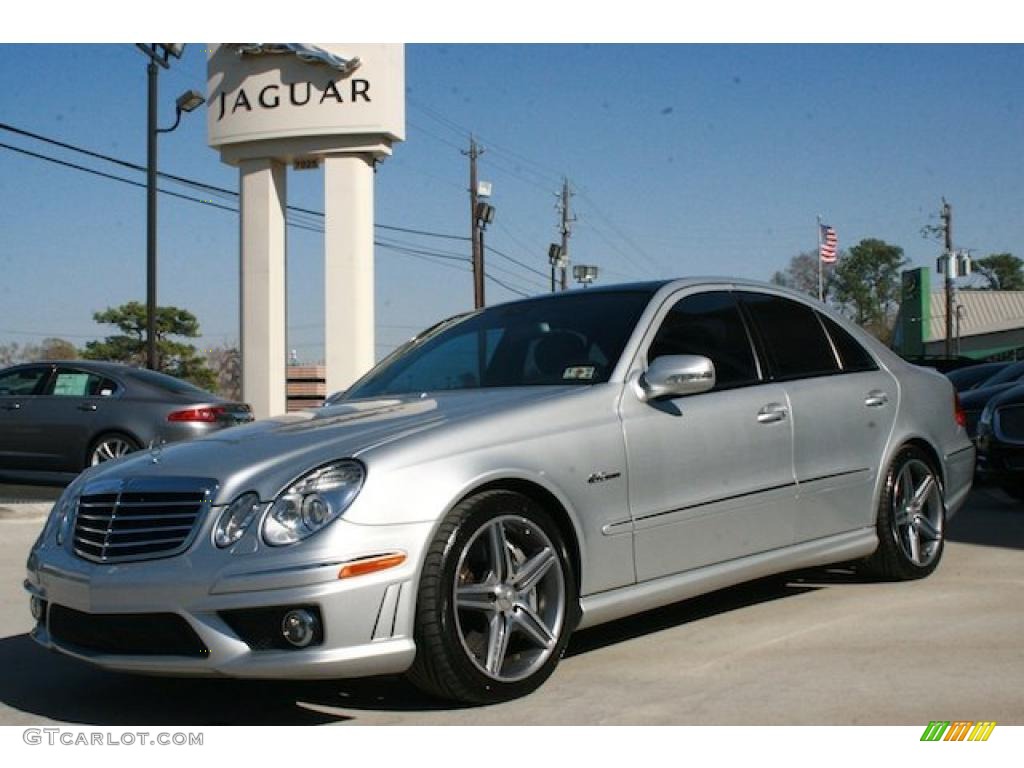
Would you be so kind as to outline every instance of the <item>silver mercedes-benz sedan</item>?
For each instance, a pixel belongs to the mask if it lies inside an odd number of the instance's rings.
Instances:
[[[319,411],[257,422],[89,469],[64,491],[30,555],[27,580],[38,643],[107,668],[142,673],[278,678],[325,678],[404,673],[428,692],[466,702],[492,702],[527,694],[551,675],[573,631],[765,575],[854,559],[882,579],[915,579],[931,573],[942,556],[945,525],[970,491],[975,457],[951,383],[938,373],[906,364],[867,334],[820,304],[773,286],[723,279],[692,279],[585,290],[514,302],[455,317],[431,328],[382,361],[334,404]]]

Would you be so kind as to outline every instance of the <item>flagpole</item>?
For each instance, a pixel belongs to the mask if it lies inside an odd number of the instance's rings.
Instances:
[[[823,270],[821,254],[822,241],[821,236],[821,224],[822,220],[820,215],[816,216],[817,224],[817,251],[816,256],[818,264],[818,300],[823,302]]]

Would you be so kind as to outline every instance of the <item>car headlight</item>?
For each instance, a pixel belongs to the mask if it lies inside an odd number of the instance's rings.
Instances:
[[[295,543],[317,532],[342,515],[358,494],[365,480],[365,470],[360,462],[349,460],[342,460],[321,467],[303,476],[278,496],[272,505],[263,522],[263,537],[266,543],[274,547]]]
[[[239,540],[256,517],[262,506],[258,495],[254,492],[247,492],[237,498],[225,508],[219,517],[214,530],[214,540],[217,547],[224,548],[230,546]]]
[[[991,424],[994,410],[990,401],[985,406],[981,412],[979,419],[979,427],[982,423],[987,426]]]
[[[48,535],[48,529],[52,528],[55,532],[55,538],[57,546],[62,546],[70,535],[75,510],[79,496],[80,486],[76,481],[68,486],[55,503],[42,538]]]

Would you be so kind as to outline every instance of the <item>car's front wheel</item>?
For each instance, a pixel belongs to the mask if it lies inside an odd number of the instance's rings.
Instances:
[[[937,567],[944,548],[945,523],[946,511],[942,481],[929,456],[917,446],[908,445],[901,448],[888,468],[879,504],[877,516],[878,550],[866,561],[870,570],[881,578],[889,580],[908,580],[927,576]]]
[[[455,507],[441,525],[429,549],[419,587],[415,635],[418,653],[409,677],[420,688],[439,697],[471,703],[491,703],[522,696],[536,689],[553,671],[565,649],[578,612],[576,580],[569,555],[557,526],[537,503],[525,496],[508,490],[490,490],[471,497]]]

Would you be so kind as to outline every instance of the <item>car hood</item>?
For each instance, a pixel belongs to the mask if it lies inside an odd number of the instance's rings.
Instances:
[[[319,465],[341,458],[356,458],[378,446],[416,434],[566,396],[581,388],[569,387],[534,387],[470,390],[346,402],[318,409],[256,422],[216,432],[189,442],[175,443],[139,452],[90,470],[88,480],[115,480],[144,476],[209,478],[218,482],[217,503],[224,503],[245,490],[255,490],[267,501],[298,476]]]

